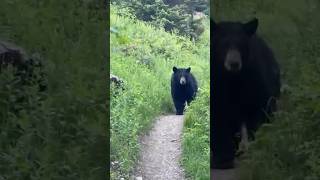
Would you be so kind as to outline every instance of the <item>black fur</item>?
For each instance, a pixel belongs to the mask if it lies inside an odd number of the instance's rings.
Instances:
[[[275,98],[278,98],[280,94],[280,71],[279,66],[275,59],[272,51],[262,39],[255,33],[258,26],[258,20],[255,19],[247,23],[231,22],[221,22],[219,23],[211,22],[212,33],[211,76],[211,113],[211,139],[212,161],[211,163],[213,168],[232,168],[236,150],[235,135],[239,132],[241,123],[246,123],[250,138],[254,138],[253,134],[263,122],[267,122],[266,113],[269,114],[275,109],[276,103]],[[224,65],[227,53],[229,49],[237,49],[240,53],[242,67],[239,72],[231,72],[227,70]]]
[[[197,82],[195,78],[190,71],[192,71],[190,67],[186,69],[173,67],[173,72],[171,80],[171,93],[172,97],[176,110],[176,114],[179,115],[183,115],[183,113],[185,106],[185,102],[189,103],[195,98],[198,87]],[[184,85],[180,84],[180,81],[181,77],[185,77],[186,81]]]

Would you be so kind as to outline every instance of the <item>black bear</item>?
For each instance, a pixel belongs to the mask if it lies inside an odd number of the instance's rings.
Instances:
[[[191,71],[191,68],[189,67],[185,69],[186,68],[181,68],[173,67],[173,72],[171,80],[171,93],[172,97],[176,110],[176,115],[183,115],[183,113],[185,106],[186,101],[189,104],[195,98],[198,87],[197,82],[195,78],[190,71]]]
[[[211,67],[211,103],[212,101],[211,110],[212,114],[210,124],[211,130],[210,134],[212,155],[211,164],[213,169],[220,169],[233,168],[235,155],[238,145],[235,136],[241,134],[242,143],[247,143],[248,137],[254,139],[254,133],[262,123],[267,122],[267,115],[272,113],[276,108],[276,100],[280,94],[280,69],[272,51],[267,45],[256,33],[258,25],[258,20],[256,18],[246,23],[234,22],[223,22],[217,23],[211,21],[212,44]]]

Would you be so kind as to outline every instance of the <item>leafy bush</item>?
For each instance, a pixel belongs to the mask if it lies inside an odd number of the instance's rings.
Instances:
[[[111,179],[129,178],[130,174],[134,169],[135,163],[138,157],[139,145],[138,140],[140,135],[143,135],[152,125],[156,116],[165,113],[173,113],[174,109],[170,92],[170,80],[173,66],[184,67],[191,66],[192,71],[197,78],[201,87],[206,93],[207,86],[209,79],[209,43],[208,39],[209,35],[208,31],[205,32],[206,37],[201,37],[198,44],[194,45],[191,41],[183,37],[165,32],[163,29],[157,29],[149,24],[143,22],[136,19],[125,9],[112,5],[111,10],[110,42],[111,46],[111,73],[119,77],[124,81],[123,90],[118,89],[111,87]],[[208,104],[204,104],[203,109],[209,109]],[[207,26],[210,23],[206,22]]]
[[[247,1],[237,2],[229,0],[230,1],[214,1],[215,8],[214,13],[216,19],[248,20],[256,15],[260,20],[260,25],[259,32],[267,41],[273,49],[281,65],[282,77],[282,95],[279,110],[273,119],[273,123],[265,125],[258,131],[256,141],[251,144],[249,153],[243,158],[240,171],[239,172],[242,180],[265,180],[269,179],[278,180],[289,179],[293,180],[297,179],[320,179],[320,173],[319,156],[320,152],[319,139],[320,135],[319,131],[320,83],[319,79],[320,35],[319,30],[320,24],[318,20],[320,4],[318,1],[313,0],[306,2],[297,0],[291,1],[287,0],[281,1],[267,1],[259,2],[251,0]]]
[[[28,54],[40,54],[48,77],[48,90],[41,94],[36,83],[28,86],[18,86],[14,83],[17,79],[11,74],[15,71],[10,68],[0,74],[0,144],[1,148],[0,159],[0,179],[106,179],[106,164],[108,160],[107,147],[108,138],[106,134],[107,127],[105,74],[102,70],[105,65],[105,61],[102,55],[104,39],[105,22],[102,16],[104,5],[95,1],[73,1],[49,0],[45,2],[37,1],[25,1],[21,0],[11,1],[0,1],[1,10],[0,15],[0,38],[13,42],[24,48]],[[22,105],[13,101],[21,96],[27,99]],[[21,111],[17,113],[10,110],[13,106],[21,106]]]

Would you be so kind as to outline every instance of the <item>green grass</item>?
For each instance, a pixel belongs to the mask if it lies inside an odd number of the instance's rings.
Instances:
[[[210,149],[209,134],[210,130],[209,126],[210,118],[210,62],[206,61],[206,66],[203,67],[201,77],[203,78],[203,82],[198,93],[196,100],[192,102],[190,107],[188,108],[185,116],[185,120],[182,147],[183,145],[182,164],[186,173],[186,178],[190,179],[201,180],[206,180],[210,178]],[[204,23],[206,28],[204,33],[201,37],[198,45],[201,50],[201,58],[204,60],[210,59],[210,37],[209,20]]]
[[[184,67],[191,66],[191,70],[198,80],[201,90],[199,97],[194,103],[196,106],[191,105],[190,110],[189,122],[186,131],[185,142],[189,141],[189,137],[193,135],[192,129],[196,129],[199,127],[192,125],[197,122],[201,124],[208,124],[207,119],[199,120],[193,115],[198,108],[204,110],[209,109],[208,103],[202,103],[208,91],[209,77],[209,53],[208,49],[209,43],[209,33],[206,32],[204,37],[195,45],[186,38],[172,33],[168,33],[161,29],[157,29],[150,25],[137,20],[129,15],[126,10],[117,8],[113,5],[111,8],[111,51],[111,73],[123,79],[125,91],[121,91],[111,88],[111,95],[111,179],[128,178],[132,172],[138,156],[139,149],[138,138],[150,129],[154,119],[161,114],[168,113],[174,113],[174,109],[170,93],[170,80],[173,66]],[[201,141],[201,148],[195,150],[205,159],[209,145],[207,141]],[[183,156],[183,165],[191,164],[193,160],[188,157],[192,156],[189,151],[184,151]],[[185,166],[187,172],[190,177],[195,177],[199,170]],[[202,139],[209,133],[201,131],[193,137]],[[196,147],[197,145],[193,143],[184,143],[183,148],[185,150],[192,146]],[[209,162],[209,155],[206,160]],[[209,166],[207,166],[208,172],[209,174]]]
[[[210,179],[210,161],[209,135],[210,127],[209,129],[210,116],[210,112],[209,108],[210,102],[210,95],[209,84],[201,89],[196,101],[194,101],[188,110],[186,114],[185,121],[185,125],[183,137],[183,157],[182,162],[183,166],[186,170],[186,174],[189,179],[193,179],[202,180]]]
[[[49,0],[45,2],[33,0],[29,1],[20,0],[10,1],[0,1],[0,38],[13,42],[25,49],[28,54],[39,54],[48,76],[48,90],[44,94],[46,98],[42,101],[39,100],[40,95],[34,86],[26,87],[18,87],[10,82],[10,70],[6,73],[1,72],[0,79],[0,179],[14,179],[18,180],[39,179],[64,179],[73,180],[106,179],[106,173],[105,167],[108,160],[107,146],[108,140],[106,133],[108,128],[106,102],[107,98],[106,85],[105,59],[103,55],[104,50],[106,23],[103,17],[104,7],[102,3],[93,0],[85,1],[77,1]],[[23,104],[16,104],[13,100],[21,95],[29,99]],[[9,110],[15,106],[22,106],[23,110],[18,114]]]
[[[320,167],[319,160],[320,148],[319,144],[320,140],[319,122],[320,112],[320,77],[320,34],[319,30],[320,26],[320,5],[319,1],[284,0],[280,1],[273,0],[267,1],[256,1],[252,0],[244,1],[229,1],[214,1],[213,17],[217,20],[239,20],[243,21],[251,19],[254,16],[258,17],[260,21],[259,33],[264,37],[273,49],[278,60],[281,66],[283,88],[279,111],[273,119],[273,123],[264,126],[258,131],[256,141],[252,143],[248,154],[243,159],[239,173],[242,180],[281,180],[320,179]]]

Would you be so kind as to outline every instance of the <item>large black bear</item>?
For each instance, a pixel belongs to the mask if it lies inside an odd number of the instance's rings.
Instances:
[[[236,150],[238,145],[235,140],[236,134],[240,132],[242,137],[242,143],[246,143],[248,136],[254,138],[253,134],[261,124],[267,121],[267,114],[271,114],[276,108],[276,100],[280,94],[280,71],[279,66],[275,59],[272,51],[267,45],[256,33],[258,25],[258,20],[254,19],[246,23],[232,22],[223,22],[217,23],[211,21],[212,44],[211,67],[211,92],[211,112],[212,112],[210,125],[211,127],[211,133],[212,168],[219,169],[233,168]]]
[[[183,113],[185,106],[186,101],[189,104],[195,98],[198,87],[197,82],[195,78],[190,71],[192,71],[190,67],[185,69],[181,68],[173,67],[173,72],[171,80],[171,93],[172,97],[176,110],[176,114],[179,115],[183,115]]]

